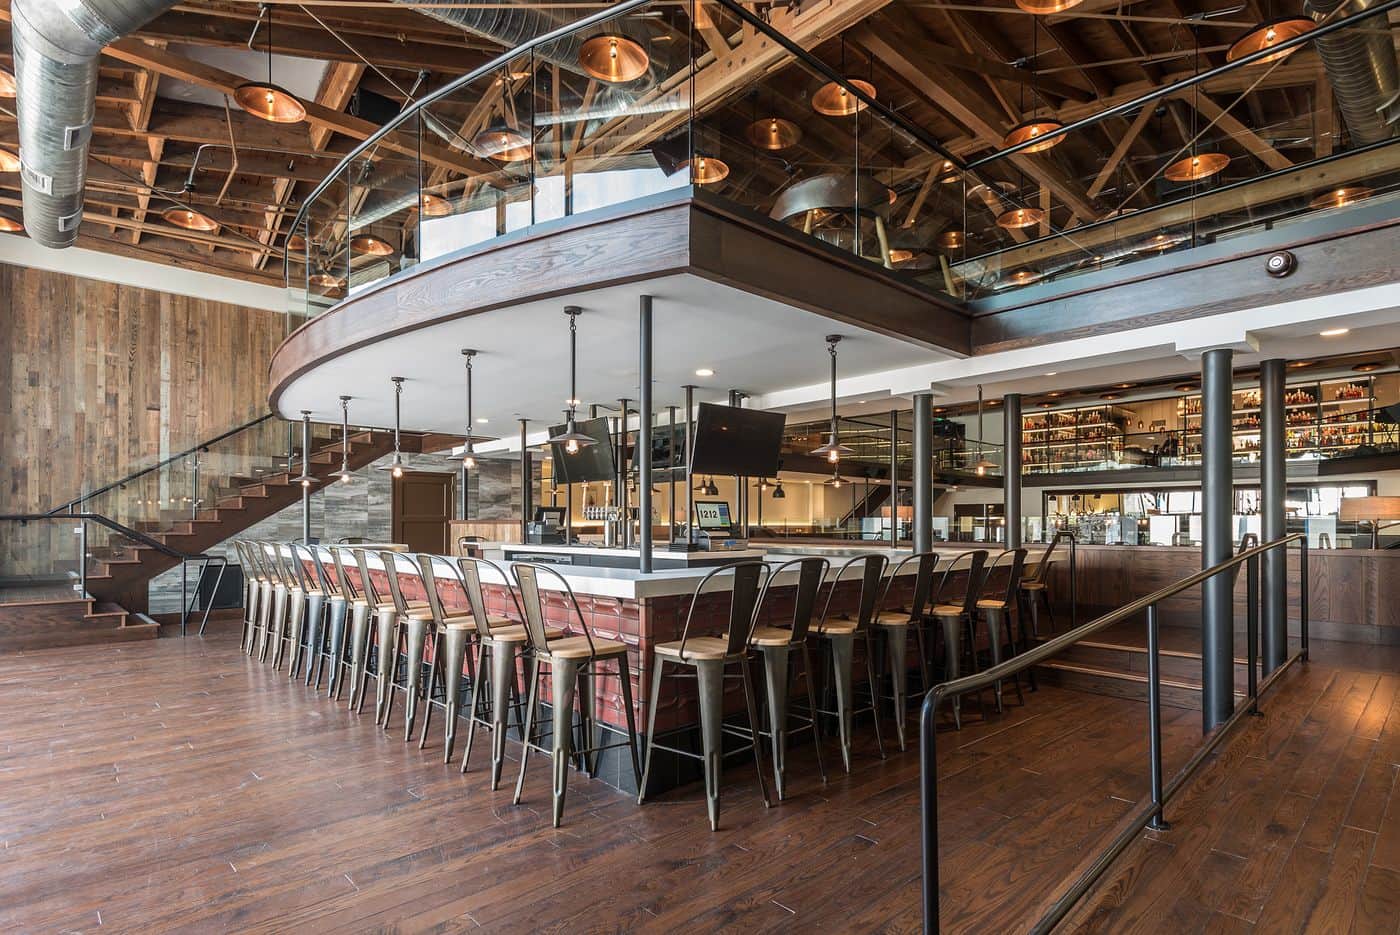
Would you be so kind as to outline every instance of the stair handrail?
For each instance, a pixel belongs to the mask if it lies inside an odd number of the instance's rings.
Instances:
[[[181,615],[181,636],[185,635],[191,610],[188,592],[187,567],[189,561],[201,562],[199,577],[196,582],[195,595],[197,596],[209,566],[213,564],[219,567],[213,590],[215,596],[228,565],[227,556],[215,553],[199,552],[184,552],[101,514],[86,512],[51,513],[0,514],[0,522],[18,522],[22,524],[39,521],[77,520],[95,523],[181,562],[182,576]],[[81,537],[79,571],[83,593],[86,597],[86,526]],[[204,609],[200,629],[202,635],[213,604],[212,599]]]
[[[1294,533],[1248,548],[1241,548],[1235,555],[1029,649],[1004,662],[978,672],[934,685],[926,694],[920,711],[920,785],[923,931],[930,934],[939,932],[939,887],[937,839],[936,713],[943,699],[984,688],[1014,676],[1105,629],[1145,612],[1147,627],[1150,789],[1152,798],[1093,860],[1030,930],[1037,935],[1045,935],[1054,929],[1144,828],[1167,829],[1162,808],[1244,716],[1258,714],[1258,698],[1298,661],[1307,661],[1309,652],[1308,546],[1306,534]],[[1166,785],[1162,780],[1158,604],[1225,572],[1235,572],[1243,564],[1247,570],[1247,626],[1248,685],[1246,701],[1210,733],[1205,742]],[[1259,556],[1274,549],[1285,549],[1296,541],[1299,547],[1300,611],[1300,647],[1259,684],[1257,680]]]
[[[244,423],[209,439],[200,442],[187,449],[90,492],[81,495],[61,505],[46,511],[44,515],[50,515],[70,513],[77,506],[90,499],[128,484],[139,478],[198,452],[207,451],[209,447],[232,436],[270,420],[280,418],[274,413],[267,413],[259,417]]]

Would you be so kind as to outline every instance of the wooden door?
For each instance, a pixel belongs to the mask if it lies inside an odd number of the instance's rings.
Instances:
[[[405,472],[403,476],[394,480],[392,491],[392,534],[394,542],[404,544],[413,552],[425,552],[435,554],[449,554],[449,521],[451,517],[454,475],[450,473]]]

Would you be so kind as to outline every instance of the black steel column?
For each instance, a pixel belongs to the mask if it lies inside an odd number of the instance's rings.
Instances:
[[[639,426],[637,446],[639,523],[640,569],[641,573],[650,573],[652,569],[653,543],[651,515],[652,509],[652,378],[653,359],[652,297],[644,294],[640,299],[639,326]]]
[[[684,385],[685,420],[684,424],[685,440],[684,450],[685,456],[685,467],[686,509],[684,523],[687,545],[693,545],[695,541],[692,526],[692,519],[694,512],[694,486],[691,468],[693,449],[693,437],[694,385]]]
[[[889,497],[890,509],[890,519],[889,544],[892,549],[897,547],[898,541],[898,493],[899,489],[898,480],[898,410],[890,410],[890,447],[889,470],[891,488]]]
[[[302,518],[302,542],[309,545],[311,541],[311,481],[303,480],[301,492]],[[309,478],[310,418],[310,412],[302,409],[302,421],[301,444],[302,466],[301,477]],[[192,498],[192,510],[198,511],[198,490],[197,486]],[[198,459],[196,454],[196,469],[198,465]]]
[[[676,437],[676,406],[667,406],[668,414],[668,467],[669,483],[667,537],[668,545],[675,542],[676,469],[678,465],[678,441]]]
[[[1202,359],[1202,563],[1203,569],[1230,559],[1233,549],[1230,521],[1233,509],[1232,463],[1233,447],[1232,434],[1233,352],[1226,347],[1206,351]],[[1224,574],[1213,577],[1202,584],[1203,728],[1207,732],[1230,718],[1234,708],[1233,593],[1234,575]]]
[[[527,438],[528,426],[528,420],[523,418],[519,420],[520,430],[521,505],[521,542],[525,543],[528,539],[528,532],[527,527],[532,518],[533,509],[532,494],[532,460]]]
[[[914,396],[912,469],[913,481],[912,501],[913,505],[913,549],[916,553],[929,551],[932,547],[932,519],[933,499],[932,476],[932,395],[928,393],[919,393]]]
[[[1286,495],[1285,361],[1280,358],[1262,361],[1260,373],[1261,473],[1261,538],[1265,543],[1286,535],[1285,501]],[[1263,671],[1266,675],[1282,665],[1287,655],[1287,606],[1286,597],[1287,555],[1284,549],[1274,549],[1263,554],[1260,646]]]
[[[1012,551],[1022,546],[1021,522],[1022,482],[1021,464],[1022,420],[1022,400],[1020,394],[1005,394],[1003,402],[1004,432],[1003,493],[1004,502],[1005,548]]]

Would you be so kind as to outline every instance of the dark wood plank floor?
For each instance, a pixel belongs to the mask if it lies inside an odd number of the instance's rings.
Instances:
[[[209,637],[0,656],[0,929],[8,931],[327,930],[729,930],[914,931],[919,925],[916,751],[878,760],[867,729],[853,771],[820,785],[808,749],[793,752],[789,800],[765,811],[748,764],[727,770],[722,831],[708,832],[698,790],[680,789],[642,807],[607,786],[573,775],[564,828],[548,827],[548,763],[534,759],[522,807],[486,787],[484,745],[465,776],[442,766],[435,743],[424,752],[240,655],[228,628]],[[1400,873],[1400,801],[1393,800],[1397,694],[1391,677],[1315,667],[1286,685],[1267,718],[1220,759],[1241,769],[1232,784],[1207,778],[1179,807],[1178,829],[1144,843],[1084,917],[1102,930],[1157,929],[1169,913],[1200,930],[1221,920],[1275,932],[1344,904],[1354,922],[1394,916]],[[974,932],[1018,930],[1145,792],[1144,706],[1132,701],[1044,688],[1023,707],[940,738],[944,929]],[[1199,737],[1197,712],[1168,710],[1165,737],[1169,770],[1184,760]],[[1325,775],[1306,767],[1316,756],[1329,766]]]

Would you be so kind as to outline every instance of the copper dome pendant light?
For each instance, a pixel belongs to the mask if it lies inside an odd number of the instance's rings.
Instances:
[[[161,216],[163,220],[172,225],[190,231],[210,233],[219,230],[220,225],[213,219],[200,211],[177,205],[164,209]]]
[[[260,7],[260,19],[264,14],[267,19],[267,48],[268,78],[266,82],[245,82],[235,89],[233,96],[238,105],[246,112],[265,121],[282,124],[293,124],[302,122],[306,116],[306,108],[295,95],[272,82],[272,64],[273,52],[271,7],[265,4]]]
[[[1065,124],[1053,116],[1039,117],[1035,116],[1035,102],[1037,95],[1033,82],[1031,87],[1032,103],[1032,116],[1018,123],[1007,132],[1003,139],[1003,147],[1013,147],[1029,143],[1021,152],[1028,153],[1036,153],[1045,151],[1063,142],[1066,137],[1062,134],[1035,142],[1033,142],[1065,128]],[[1033,63],[1038,56],[1038,22],[1032,21],[1033,46],[1031,59]],[[1021,111],[1025,112],[1025,103],[1026,83],[1020,85],[1021,103]],[[1034,71],[1029,77],[1034,81]]]
[[[7,97],[12,98],[16,96],[17,92],[17,87],[15,79],[12,73],[4,69],[0,69],[0,97]]]
[[[841,335],[831,334],[825,338],[830,359],[831,413],[829,438],[826,444],[810,452],[813,455],[825,457],[828,462],[836,465],[842,457],[852,455],[854,450],[840,443],[837,409],[837,346],[842,339]]]
[[[20,171],[21,162],[17,154],[6,148],[0,147],[0,172],[9,173]]]
[[[369,234],[361,234],[350,238],[350,249],[354,254],[381,257],[391,255],[394,251],[391,244],[379,237]]]
[[[1252,54],[1266,50],[1311,31],[1318,24],[1310,18],[1301,16],[1285,16],[1264,21],[1246,32],[1232,44],[1226,54],[1226,62],[1233,62]],[[1263,57],[1252,64],[1261,65],[1280,60],[1287,57],[1297,50],[1296,46]]]
[[[996,217],[996,224],[1003,229],[1012,230],[1027,228],[1040,223],[1045,217],[1045,211],[1034,207],[1020,207],[1007,210]]]
[[[24,229],[22,222],[0,213],[0,232],[7,233],[22,233]]]
[[[844,81],[829,81],[812,94],[811,105],[816,112],[825,116],[842,117],[856,115],[869,105],[858,96],[850,93],[852,87],[871,99],[875,99],[877,95],[876,87],[869,81],[851,77],[846,70],[846,46],[844,33],[841,38],[841,59]]]
[[[532,156],[531,140],[522,132],[501,118],[476,135],[471,143],[482,157],[506,163],[519,162],[529,160]]]
[[[1231,158],[1223,153],[1209,152],[1183,158],[1167,166],[1162,175],[1169,181],[1178,182],[1198,181],[1216,175],[1229,165]]]
[[[605,34],[587,40],[581,46],[578,55],[579,64],[590,77],[611,84],[617,84],[631,82],[645,75],[650,66],[649,56],[642,46],[635,40],[620,34]]]
[[[1344,207],[1367,198],[1373,194],[1372,189],[1361,186],[1351,186],[1347,187],[1341,187],[1317,196],[1310,201],[1309,207],[1313,209],[1320,209]]]
[[[691,165],[692,169],[692,179],[695,184],[706,185],[717,183],[726,178],[730,172],[729,166],[723,160],[697,152]]]
[[[1025,12],[1037,15],[1050,15],[1064,12],[1078,6],[1083,0],[1015,0],[1016,6]]]
[[[566,421],[563,434],[549,438],[551,445],[562,446],[565,453],[569,455],[577,454],[581,449],[594,446],[598,442],[590,436],[577,430],[576,423],[576,408],[578,404],[576,382],[577,351],[576,347],[577,317],[583,310],[577,306],[567,306],[564,311],[569,318],[570,340],[569,346],[570,366],[570,395],[568,401],[568,408],[564,410]]]
[[[787,149],[797,144],[802,139],[802,130],[794,123],[784,118],[773,116],[753,121],[746,132],[751,143],[761,149],[774,152]]]

